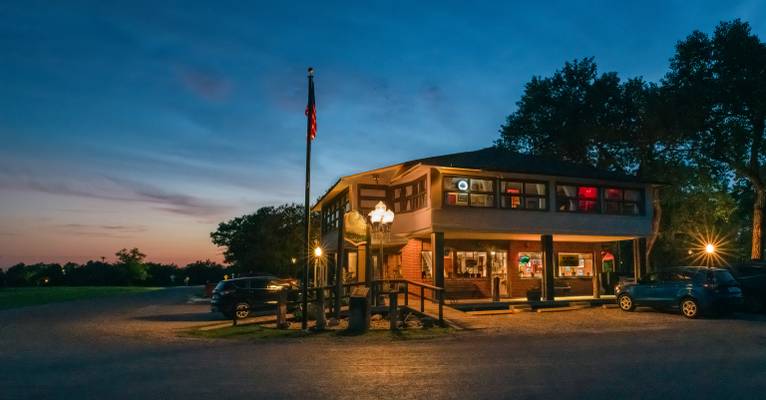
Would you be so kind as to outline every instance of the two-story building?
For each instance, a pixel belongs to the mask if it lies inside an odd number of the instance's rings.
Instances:
[[[637,269],[645,265],[646,238],[651,235],[652,217],[651,198],[655,184],[638,180],[634,177],[584,166],[512,153],[494,148],[419,159],[342,177],[317,202],[313,210],[321,213],[322,245],[333,261],[341,254],[344,280],[363,281],[371,275],[376,278],[400,278],[431,283],[445,288],[449,297],[488,297],[492,295],[493,278],[499,278],[499,294],[503,297],[524,297],[530,288],[540,287],[545,298],[552,299],[553,295],[597,295],[603,291],[602,273],[614,267],[614,243],[632,239]],[[378,248],[380,243],[374,239],[363,243],[347,240],[339,229],[346,214],[355,211],[366,217],[380,200],[396,214],[388,236],[383,243],[382,269]]]

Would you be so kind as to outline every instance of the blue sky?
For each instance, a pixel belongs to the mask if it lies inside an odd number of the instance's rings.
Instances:
[[[0,4],[0,267],[23,261],[79,261],[111,255],[122,247],[138,246],[154,261],[185,263],[200,258],[220,259],[220,250],[210,244],[208,235],[220,221],[269,205],[302,201],[305,135],[306,67],[313,66],[317,70],[318,135],[314,144],[313,199],[340,176],[413,158],[485,147],[497,138],[499,126],[514,108],[525,82],[535,75],[548,75],[568,60],[593,55],[602,71],[616,71],[624,78],[638,76],[657,81],[665,72],[675,43],[696,29],[710,32],[719,21],[740,18],[750,22],[755,33],[766,39],[766,8],[761,1],[701,2],[662,1],[627,4],[620,2],[539,2],[533,5],[514,2],[270,2],[241,4],[222,2],[53,2],[21,1]]]

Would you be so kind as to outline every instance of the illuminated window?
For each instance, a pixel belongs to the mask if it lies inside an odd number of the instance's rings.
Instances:
[[[604,212],[610,214],[639,215],[641,214],[641,207],[643,196],[642,190],[615,188],[604,188]]]
[[[433,276],[433,260],[431,251],[421,251],[421,279],[431,279]]]
[[[322,220],[321,228],[322,232],[326,232],[338,229],[340,220],[344,216],[346,212],[350,211],[350,205],[347,192],[343,192],[332,200],[326,205],[322,207],[321,216]]]
[[[599,212],[599,191],[598,187],[592,186],[562,185],[557,185],[556,188],[558,211],[574,212],[595,213]]]
[[[455,276],[461,278],[478,278],[487,277],[488,268],[487,263],[487,252],[463,251],[456,251],[455,256],[456,262],[454,267],[455,271]]]
[[[542,252],[518,252],[518,273],[521,278],[532,278],[541,277],[543,274],[543,269]]]
[[[593,275],[593,253],[566,253],[560,252],[558,255],[558,276],[563,277],[588,277]]]
[[[489,207],[495,207],[495,181],[490,179],[459,177],[446,177],[444,181],[445,201],[447,205],[456,206]]]
[[[545,210],[547,206],[546,196],[547,192],[547,185],[543,182],[527,182],[501,181],[501,208],[540,210]]]

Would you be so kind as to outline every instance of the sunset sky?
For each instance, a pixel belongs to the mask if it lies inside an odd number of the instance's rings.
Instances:
[[[593,55],[602,71],[618,71],[623,78],[638,76],[657,81],[665,72],[675,43],[696,29],[710,32],[719,21],[738,17],[750,22],[755,33],[766,39],[766,8],[761,1],[728,2],[648,1],[630,6],[611,1],[591,2],[562,1],[554,4],[489,6],[483,2],[382,2],[375,6],[323,2],[246,2],[246,6],[225,5],[221,2],[124,2],[56,2],[14,1],[0,6],[0,268],[19,262],[80,262],[104,256],[111,260],[121,247],[138,247],[153,261],[183,264],[199,259],[221,260],[220,250],[210,243],[209,234],[219,222],[270,205],[302,201],[305,142],[306,67],[315,66],[319,133],[314,143],[313,199],[320,195],[339,176],[419,157],[476,149],[491,145],[530,77],[550,74],[568,60]]]

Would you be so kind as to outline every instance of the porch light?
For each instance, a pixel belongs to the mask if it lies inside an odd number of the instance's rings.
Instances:
[[[317,258],[322,257],[323,251],[321,247],[317,246],[314,250],[314,256]]]

